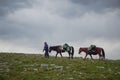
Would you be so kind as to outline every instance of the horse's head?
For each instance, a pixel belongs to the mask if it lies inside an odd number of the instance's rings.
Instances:
[[[49,52],[51,52],[51,47],[49,47]]]

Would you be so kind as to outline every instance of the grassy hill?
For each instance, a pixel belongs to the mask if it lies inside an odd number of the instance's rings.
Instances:
[[[80,58],[69,59],[65,57],[61,58],[57,58],[51,57],[48,59],[44,58],[42,55],[36,54],[23,54],[5,53],[0,53],[0,80],[119,80],[120,78],[120,60],[108,60],[102,61],[96,60],[92,61],[88,59],[86,60],[85,61]]]

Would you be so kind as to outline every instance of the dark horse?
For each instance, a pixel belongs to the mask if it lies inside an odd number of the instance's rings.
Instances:
[[[87,49],[89,48],[80,48],[78,53],[80,54],[81,52],[85,52],[86,54],[84,58],[85,60],[88,54],[89,54],[91,58],[91,60],[92,58],[93,60],[92,55],[97,55],[98,53],[99,57],[99,61],[101,59],[105,59],[105,53],[103,48],[96,47],[95,50],[95,52],[89,53],[91,52]]]
[[[50,46],[49,48],[49,52],[54,51],[56,51],[56,59],[58,54],[58,52],[61,56],[62,58],[62,54],[60,53],[67,52],[68,52],[69,56],[69,58],[73,58],[74,52],[74,48],[72,46],[68,46],[70,47],[70,51],[67,51],[63,49],[63,46]]]

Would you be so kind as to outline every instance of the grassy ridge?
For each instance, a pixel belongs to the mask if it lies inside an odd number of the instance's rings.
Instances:
[[[44,58],[42,55],[34,54],[22,54],[4,53],[0,53],[0,80],[119,80],[120,78],[120,61],[118,60],[108,60],[102,61],[96,60],[92,61],[88,59],[88,60],[85,61],[80,58],[69,59],[65,57],[63,58],[57,58],[51,57],[48,59]]]

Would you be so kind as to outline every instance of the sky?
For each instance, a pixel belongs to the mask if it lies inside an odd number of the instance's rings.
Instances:
[[[104,48],[106,54],[106,58],[109,59],[120,59],[120,29],[120,0],[0,0],[0,52],[13,52],[22,53],[43,54],[42,49],[43,51],[44,42],[46,41],[47,42],[49,46],[60,45],[64,45],[62,44],[67,43],[75,48],[75,56],[82,57],[84,57],[84,53],[81,53],[81,55],[77,54],[80,47],[88,47],[92,44],[97,45],[95,46]],[[55,53],[53,52],[49,54],[51,55],[55,55]],[[67,53],[66,56],[68,56]]]

